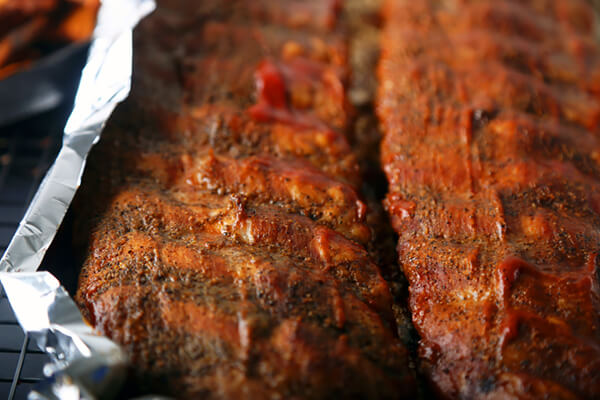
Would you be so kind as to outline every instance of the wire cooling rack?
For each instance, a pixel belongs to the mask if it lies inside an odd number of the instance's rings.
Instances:
[[[87,57],[87,47],[81,47],[74,53],[60,65],[60,75],[55,76],[54,84],[60,91],[63,97],[62,105],[52,110],[9,126],[0,126],[0,255],[4,253],[43,177],[58,154],[62,141],[62,132],[71,109],[81,70]],[[43,377],[43,366],[51,360],[31,342],[18,324],[0,284],[0,399],[26,399],[29,392]]]
[[[66,105],[58,109],[9,127],[0,127],[0,254],[4,252],[44,175],[56,156],[61,144],[61,134],[70,106]],[[17,322],[7,299],[0,286],[0,399],[26,399],[29,392],[43,376],[43,366],[50,361],[47,356],[36,347],[35,343],[30,342]]]

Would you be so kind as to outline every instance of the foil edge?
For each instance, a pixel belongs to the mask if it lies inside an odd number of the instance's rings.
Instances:
[[[99,139],[105,124],[116,106],[129,95],[132,70],[132,32],[135,25],[156,7],[154,0],[102,0],[98,15],[97,24],[78,88],[73,109],[65,127],[62,147],[54,163],[47,172],[0,262],[0,281],[22,328],[53,361],[44,371],[49,378],[30,394],[31,399],[84,399],[109,398],[115,394],[124,377],[127,360],[121,348],[109,339],[96,333],[84,320],[74,301],[50,272],[36,272],[60,225],[80,184],[88,153]]]

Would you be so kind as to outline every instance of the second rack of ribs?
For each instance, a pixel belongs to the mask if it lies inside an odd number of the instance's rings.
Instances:
[[[459,0],[387,0],[381,59],[378,110],[384,129],[382,160],[390,184],[387,205],[399,237],[399,257],[409,283],[412,317],[420,338],[419,351],[421,368],[433,387],[445,398],[592,399],[600,398],[600,271],[598,264],[600,213],[599,203],[600,52],[594,36],[599,27],[587,2],[572,0],[483,1]]]

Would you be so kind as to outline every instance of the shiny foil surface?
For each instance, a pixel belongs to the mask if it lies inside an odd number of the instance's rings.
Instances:
[[[103,0],[99,13],[86,65],[83,70],[73,109],[65,128],[62,147],[53,165],[47,173],[0,262],[0,281],[22,328],[37,345],[51,356],[55,364],[46,366],[44,372],[49,378],[29,397],[39,399],[84,399],[109,398],[116,393],[125,374],[126,359],[121,349],[107,338],[99,335],[84,321],[76,305],[57,279],[48,272],[36,272],[59,227],[79,185],[89,151],[100,138],[101,132],[116,105],[129,95],[132,70],[132,31],[135,25],[155,8],[154,0]]]

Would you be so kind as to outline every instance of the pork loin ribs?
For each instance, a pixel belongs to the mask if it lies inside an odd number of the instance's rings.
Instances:
[[[86,253],[77,298],[86,317],[98,329],[122,345],[132,359],[134,382],[140,391],[164,393],[182,398],[413,398],[415,391],[414,375],[409,368],[408,352],[396,332],[389,287],[367,251],[373,227],[366,222],[368,213],[359,193],[361,182],[358,164],[345,135],[351,124],[351,109],[345,96],[348,77],[347,39],[338,1],[275,1],[163,0],[136,32],[133,89],[128,101],[116,110],[90,160],[76,204],[75,241]]]
[[[439,393],[449,398],[472,398],[567,399],[600,397],[600,179],[600,54],[596,40],[599,27],[588,2],[577,0],[476,1],[472,0],[388,0],[384,11],[385,21],[379,77],[378,114],[383,126],[382,161],[390,184],[386,204],[399,237],[399,258],[410,285],[410,305],[414,323],[420,336],[419,355],[424,373]]]

